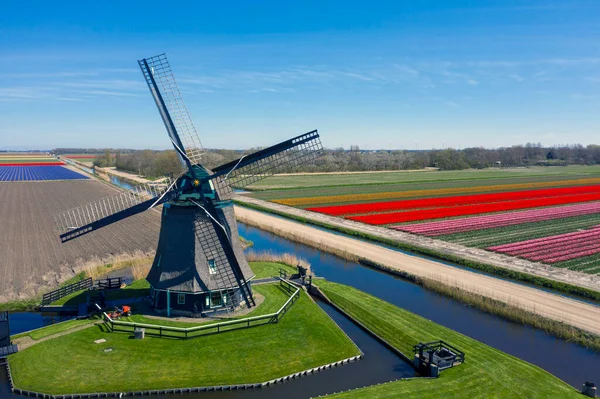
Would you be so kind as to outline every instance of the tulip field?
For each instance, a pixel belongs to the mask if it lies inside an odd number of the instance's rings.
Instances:
[[[66,180],[87,179],[87,177],[70,169],[63,167],[64,163],[58,159],[47,154],[37,153],[0,153],[0,182],[33,181]]]
[[[321,179],[313,177],[317,183],[312,188],[305,177],[295,179],[295,186],[284,189],[280,186],[255,192],[249,195],[285,205],[303,208],[309,211],[432,238],[551,265],[594,274],[600,274],[600,166],[565,168],[536,168],[489,171],[414,173],[398,172],[397,182],[391,175],[385,176],[374,174],[356,177],[358,184],[351,184],[348,176],[329,175]],[[279,178],[278,184],[286,184],[286,179]]]

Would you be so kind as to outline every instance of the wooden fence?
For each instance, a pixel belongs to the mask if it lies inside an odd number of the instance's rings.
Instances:
[[[91,277],[80,281],[60,288],[50,292],[43,295],[42,302],[42,306],[48,305],[72,293],[82,290],[92,288],[93,282]]]
[[[122,277],[115,277],[113,278],[108,278],[100,280],[96,280],[94,283],[94,288],[98,290],[102,290],[107,289],[109,290],[114,289],[118,289],[122,286],[123,281]]]
[[[287,292],[291,294],[288,299],[277,312],[264,315],[229,321],[186,328],[182,328],[141,323],[129,322],[114,320],[104,312],[103,317],[110,327],[111,331],[121,331],[132,332],[137,328],[144,328],[147,335],[156,335],[160,337],[180,338],[184,339],[193,338],[205,335],[214,334],[244,328],[252,327],[267,324],[278,323],[283,316],[296,301],[300,296],[300,288],[297,287],[285,280],[281,279],[281,285]]]

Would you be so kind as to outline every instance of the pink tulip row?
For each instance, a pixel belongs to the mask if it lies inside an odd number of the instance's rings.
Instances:
[[[551,246],[560,245],[569,242],[585,240],[589,238],[597,236],[600,231],[600,225],[598,225],[586,230],[568,233],[552,236],[518,242],[489,247],[488,249],[495,251],[501,251],[505,253],[515,254],[516,255],[526,252],[532,248],[543,246]]]
[[[548,247],[546,246],[540,246],[536,248],[533,248],[524,253],[517,255],[532,260],[542,260],[547,258],[579,251],[580,250],[587,249],[588,247],[597,245],[600,241],[600,234],[584,240],[578,240],[576,239],[572,241]]]
[[[547,263],[554,263],[596,254],[600,252],[600,224],[588,230],[577,232],[558,235],[554,236],[491,247],[487,249],[513,256],[517,256],[534,261],[539,261]]]
[[[393,226],[392,228],[403,231],[430,236],[434,236],[500,227],[532,222],[537,222],[596,213],[600,212],[600,202],[588,203],[564,206],[505,213],[482,216],[415,224],[409,225]]]

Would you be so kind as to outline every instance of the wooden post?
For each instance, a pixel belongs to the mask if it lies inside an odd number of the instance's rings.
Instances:
[[[170,292],[167,288],[166,295],[167,293],[167,316],[170,317]]]

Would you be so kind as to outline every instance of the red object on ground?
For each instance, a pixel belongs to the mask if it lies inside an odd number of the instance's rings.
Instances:
[[[65,165],[65,163],[63,162],[34,162],[30,163],[0,163],[0,167],[7,166],[58,166]]]
[[[490,203],[449,207],[411,211],[347,217],[348,219],[375,225],[380,225],[394,223],[400,223],[421,220],[435,219],[470,215],[540,207],[550,206],[564,204],[596,201],[600,200],[600,193],[588,193],[590,194],[567,195],[556,197],[542,198]]]
[[[404,200],[331,206],[307,208],[307,210],[323,213],[333,216],[378,212],[420,208],[420,209],[444,207],[462,205],[488,203],[548,197],[554,197],[568,195],[600,192],[600,185],[590,185],[588,186],[582,186],[509,192],[485,194],[442,197],[408,200]]]

